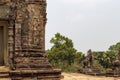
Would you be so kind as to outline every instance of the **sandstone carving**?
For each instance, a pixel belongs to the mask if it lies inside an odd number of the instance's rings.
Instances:
[[[30,79],[35,80],[60,80],[61,74],[61,72],[62,71],[53,69],[52,65],[49,63],[46,57],[45,52],[45,33],[46,17],[46,0],[0,0],[0,22],[4,21],[8,23],[7,29],[6,33],[8,37],[6,39],[7,44],[5,44],[7,48],[6,51],[5,56],[6,56],[4,60],[5,62],[6,63],[2,66],[6,66],[10,67],[11,70],[9,71],[10,77],[13,80],[26,80]]]

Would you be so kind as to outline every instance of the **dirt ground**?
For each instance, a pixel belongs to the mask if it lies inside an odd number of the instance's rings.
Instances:
[[[65,78],[61,80],[120,80],[120,76],[119,78],[110,77],[98,76],[93,76],[87,75],[76,73],[62,73],[62,74],[64,77]]]

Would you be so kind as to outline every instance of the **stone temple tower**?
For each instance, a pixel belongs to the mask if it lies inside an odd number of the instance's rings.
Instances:
[[[52,65],[49,63],[46,57],[45,52],[45,34],[46,16],[46,0],[0,0],[0,66],[5,66],[9,68],[10,69],[5,72],[6,71],[0,71],[0,73],[8,73],[11,80],[60,80],[61,76],[61,72],[62,71],[53,69]]]

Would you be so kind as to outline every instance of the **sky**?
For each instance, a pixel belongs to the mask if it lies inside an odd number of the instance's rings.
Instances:
[[[86,53],[88,49],[92,49],[92,51],[104,51],[108,50],[109,46],[115,44],[120,41],[120,0],[47,0],[47,18],[48,20],[46,26],[46,50],[51,48],[52,44],[50,44],[50,39],[58,32],[67,37],[71,39],[72,39],[75,48],[79,51]]]

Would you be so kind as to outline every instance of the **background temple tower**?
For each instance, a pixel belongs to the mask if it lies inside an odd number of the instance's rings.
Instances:
[[[5,25],[7,22],[7,32],[6,30],[7,38],[5,46],[6,45],[7,45],[5,49],[6,49],[6,53],[3,52],[3,54],[6,54],[5,60],[2,62],[6,63],[2,66],[7,66],[11,68],[10,73],[9,71],[11,79],[16,80],[26,80],[30,79],[35,80],[56,80],[60,80],[61,75],[61,71],[59,70],[55,70],[48,61],[45,54],[45,33],[46,17],[46,0],[0,0],[0,16],[1,14],[0,19],[1,21],[5,21]],[[6,11],[2,11],[3,8],[7,10]]]

